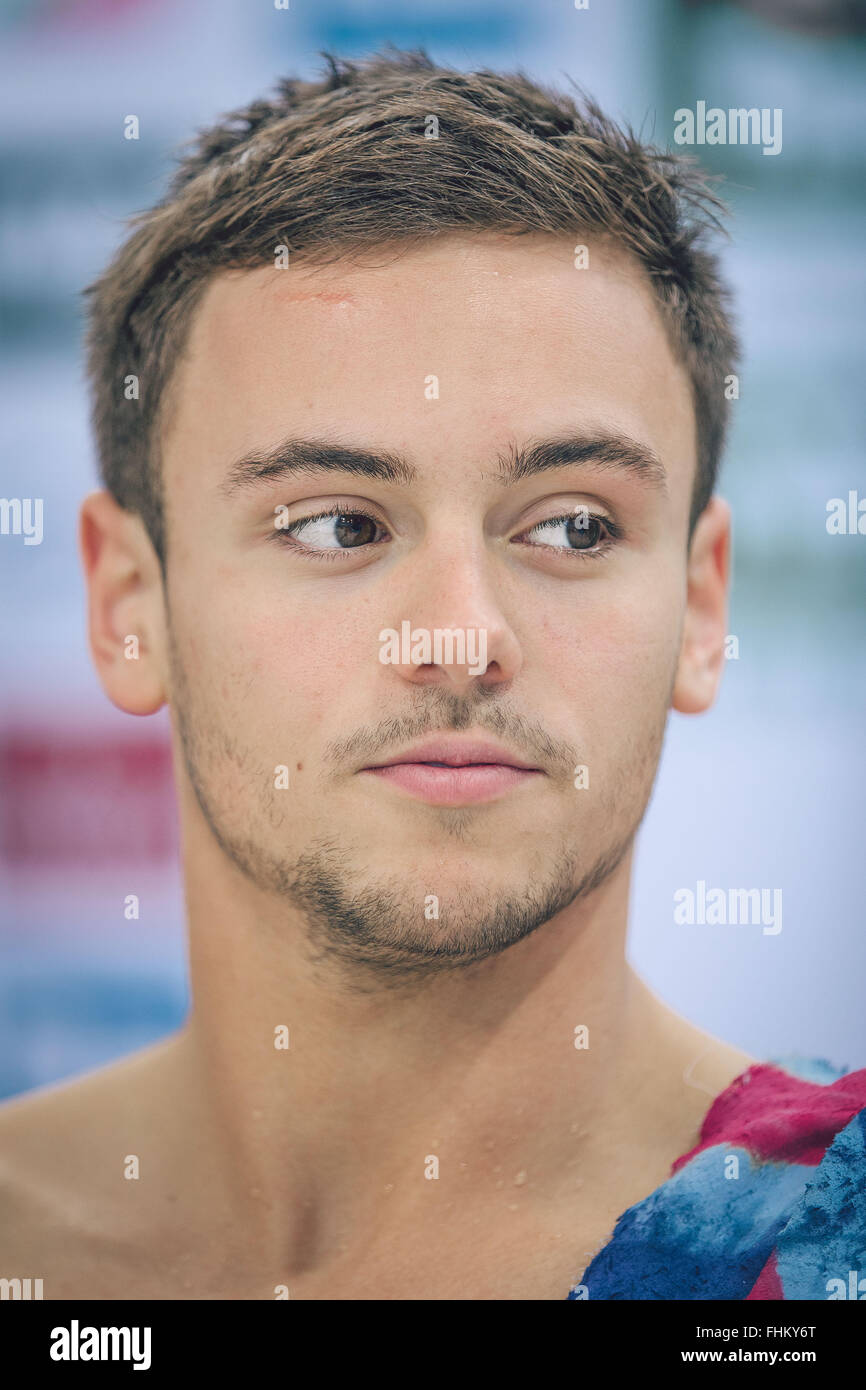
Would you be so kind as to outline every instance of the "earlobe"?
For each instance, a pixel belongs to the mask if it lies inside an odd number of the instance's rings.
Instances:
[[[79,541],[88,594],[88,628],[91,653],[104,690],[113,704],[125,712],[142,715],[153,713],[165,703],[164,663],[164,608],[159,564],[140,518],[124,510],[107,491],[96,491],[85,498],[80,513]]]
[[[710,707],[717,695],[725,660],[725,644],[727,624],[731,518],[730,507],[722,499],[713,497],[697,521],[689,550],[686,603],[679,659],[672,697],[672,707],[681,713],[701,713]]]

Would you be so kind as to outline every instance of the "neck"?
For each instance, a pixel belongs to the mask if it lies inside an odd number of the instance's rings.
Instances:
[[[344,1234],[363,1227],[372,1195],[424,1192],[424,1171],[435,1158],[444,1172],[460,1172],[462,1193],[500,1181],[520,1184],[522,1174],[549,1186],[565,1181],[564,1154],[588,1156],[602,1133],[608,1146],[643,1113],[651,1128],[658,1099],[648,1082],[667,1046],[662,1008],[624,961],[631,854],[591,896],[574,903],[522,941],[491,959],[430,978],[412,988],[359,993],[348,984],[344,968],[310,960],[303,919],[285,904],[259,892],[215,849],[186,857],[193,1005],[187,1024],[172,1046],[171,1128],[178,1145],[173,1160],[194,1177],[204,1205],[230,1214],[255,1240],[286,1239],[303,1212],[315,1211],[319,1225]]]

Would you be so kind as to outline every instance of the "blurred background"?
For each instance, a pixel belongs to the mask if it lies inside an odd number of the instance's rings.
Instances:
[[[693,1022],[764,1060],[799,1053],[853,1068],[866,1065],[864,817],[866,692],[865,536],[827,534],[827,502],[866,492],[864,463],[864,244],[866,73],[863,5],[856,0],[760,0],[742,4],[661,0],[556,0],[293,1],[285,11],[269,0],[2,0],[0,7],[0,190],[0,426],[3,496],[44,498],[42,544],[1,534],[0,871],[0,1097],[73,1076],[134,1050],[181,1025],[188,1003],[182,894],[165,714],[140,720],[115,711],[99,688],[86,649],[84,596],[76,545],[77,505],[97,480],[82,367],[80,294],[123,238],[125,218],[161,196],[178,146],[219,114],[268,93],[279,75],[321,73],[320,48],[358,57],[388,40],[459,68],[518,69],[566,90],[570,77],[655,143],[673,147],[674,111],[697,105],[783,109],[783,151],[768,158],[758,146],[716,145],[692,151],[725,179],[734,239],[721,252],[736,297],[745,353],[722,489],[735,508],[735,549],[731,632],[739,640],[717,708],[699,720],[673,715],[656,791],[640,840],[632,918],[630,958],[656,992]],[[766,936],[759,926],[675,926],[672,894],[701,880],[710,887],[782,889],[783,931]],[[140,119],[140,140],[123,139],[123,118],[133,112]],[[124,900],[134,892],[140,899],[140,919],[125,919]]]

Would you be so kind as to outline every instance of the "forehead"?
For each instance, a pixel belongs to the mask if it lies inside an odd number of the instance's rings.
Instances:
[[[287,268],[222,271],[210,281],[198,305],[173,390],[174,406],[163,442],[167,490],[181,462],[186,474],[198,455],[212,469],[258,444],[275,443],[290,432],[338,435],[353,444],[373,443],[410,451],[423,466],[424,441],[444,441],[482,461],[486,442],[544,434],[583,420],[615,429],[648,444],[691,480],[694,461],[694,419],[688,375],[672,352],[652,289],[639,265],[618,249],[588,238],[589,265],[575,268],[575,238],[534,235],[515,237],[482,234],[470,237],[439,237],[412,251],[384,249],[374,265],[347,261],[324,267],[293,260]]]

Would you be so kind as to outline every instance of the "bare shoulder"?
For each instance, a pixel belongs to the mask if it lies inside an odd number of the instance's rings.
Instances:
[[[81,1259],[85,1247],[92,1249],[111,1234],[124,1207],[129,1210],[123,1164],[133,1157],[147,1123],[150,1094],[163,1061],[163,1043],[71,1081],[42,1088],[0,1103],[0,1278],[38,1277]]]
[[[719,1095],[756,1063],[756,1059],[745,1051],[714,1036],[674,1011],[641,982],[642,998],[647,1020],[645,1036],[648,1043],[636,1061],[632,1082],[641,1092],[653,1093],[655,1110],[665,1131],[679,1134],[684,1150],[695,1142],[709,1108]]]
[[[683,1078],[686,1084],[697,1086],[715,1097],[727,1088],[759,1060],[744,1051],[695,1028],[694,1035],[690,1040],[691,1045],[688,1050],[691,1055],[684,1069]]]
[[[710,1108],[716,1099],[758,1060],[749,1054],[689,1024],[685,1024],[678,1036],[676,1074],[671,1076],[673,1103],[691,1117],[695,1143]]]
[[[122,1132],[149,1104],[175,1043],[172,1037],[77,1078],[36,1089],[0,1103],[0,1163],[23,1163],[35,1173],[45,1168],[67,1166],[77,1153]]]

